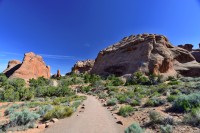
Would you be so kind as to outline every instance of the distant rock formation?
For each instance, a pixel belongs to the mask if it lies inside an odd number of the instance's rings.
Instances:
[[[199,49],[193,49],[192,50],[193,46],[192,44],[187,44],[183,45],[179,45],[177,46],[187,50],[193,55],[197,62],[200,62],[200,43],[199,45]]]
[[[45,64],[41,56],[37,55],[32,52],[31,52],[24,54],[24,58],[22,63],[19,62],[21,61],[17,61],[15,60],[9,61],[8,66],[6,70],[4,70],[5,75],[10,78],[21,78],[26,80],[27,81],[32,78],[36,78],[35,79],[42,76],[45,78],[50,78],[50,67],[45,65]]]
[[[52,78],[60,78],[61,76],[60,70],[57,70],[57,74],[52,75]]]
[[[193,45],[191,44],[187,44],[183,45],[178,45],[178,47],[185,49],[189,51],[192,51]]]
[[[83,61],[78,61],[74,66],[72,69],[72,72],[77,74],[81,73],[90,72],[94,64],[94,60],[87,60]]]
[[[162,75],[166,77],[171,76],[176,76],[179,74],[185,76],[200,76],[200,66],[190,52],[186,50],[172,45],[165,36],[161,35],[153,34],[140,34],[138,35],[133,35],[124,38],[119,42],[100,51],[96,59],[93,67],[91,71],[92,74],[104,75],[106,76],[112,74],[116,74],[114,75],[120,76],[133,73],[137,71],[141,71],[144,73],[148,74],[150,73]]]

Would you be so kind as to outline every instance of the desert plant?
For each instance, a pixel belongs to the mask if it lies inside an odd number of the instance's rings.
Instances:
[[[182,95],[178,96],[174,102],[173,101],[172,108],[175,112],[176,111],[182,112],[191,110],[193,108],[200,107],[200,93],[191,93],[193,94],[186,95]]]
[[[27,109],[24,109],[20,112],[14,112],[14,113],[10,115],[10,124],[13,126],[27,126],[31,128],[32,128],[33,123],[40,117],[39,115],[33,112],[31,112]]]
[[[166,101],[162,99],[153,97],[154,98],[150,98],[145,104],[145,106],[154,107],[155,107],[165,104]]]
[[[117,104],[117,99],[115,98],[111,98],[113,99],[109,99],[107,102],[107,106],[113,106]]]
[[[155,111],[150,111],[149,114],[150,119],[150,123],[154,124],[161,123],[162,119],[162,116],[160,115],[161,114]]]
[[[184,123],[189,124],[195,126],[196,126],[200,125],[200,108],[195,108],[197,109],[192,109],[192,111],[184,116],[184,120],[183,118]]]
[[[37,113],[41,116],[43,116],[49,111],[53,109],[53,106],[51,105],[43,105],[45,106],[41,106],[38,111]]]
[[[131,105],[134,106],[139,106],[141,102],[142,101],[133,99],[131,102]]]
[[[119,110],[118,114],[124,117],[126,117],[131,114],[134,110],[134,108],[129,105],[124,105],[126,106],[122,106]]]
[[[141,128],[139,124],[138,123],[134,123],[132,124],[127,128],[126,128],[124,132],[127,133],[144,133],[145,130]]]
[[[160,128],[161,132],[164,133],[172,133],[173,131],[173,127],[170,125],[165,125],[167,126],[161,125]]]
[[[170,102],[172,102],[179,96],[175,95],[171,95],[167,97],[167,101]]]
[[[73,109],[69,107],[61,106],[57,106],[55,107],[51,110],[47,112],[44,116],[44,120],[49,120],[53,118],[58,118],[59,119],[67,117],[72,115],[73,111]]]
[[[15,110],[19,108],[21,106],[17,104],[13,104],[12,106],[5,110],[4,114],[7,115],[13,114]]]

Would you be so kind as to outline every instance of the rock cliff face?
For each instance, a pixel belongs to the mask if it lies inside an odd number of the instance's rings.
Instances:
[[[46,78],[49,78],[50,76],[50,67],[45,65],[45,64],[41,56],[37,55],[32,52],[31,52],[24,54],[24,58],[22,63],[19,62],[21,61],[9,61],[7,69],[3,72],[8,76],[6,77],[13,78],[21,78],[26,80],[27,81],[32,78],[36,78],[35,79],[42,76]]]
[[[72,73],[73,72],[77,74],[86,72],[90,72],[94,64],[94,60],[86,60],[84,61],[78,61],[74,66],[72,69]]]
[[[165,76],[175,76],[178,74],[185,76],[193,76],[196,71],[195,76],[200,76],[200,72],[196,72],[200,70],[200,65],[196,61],[194,57],[186,50],[178,47],[174,47],[168,40],[165,36],[161,35],[153,34],[141,34],[137,35],[133,35],[124,38],[119,42],[99,52],[93,67],[90,73],[102,75],[108,76],[106,75],[114,74],[118,76],[126,75],[127,74],[131,74],[137,71],[141,71],[147,74],[150,73],[159,74]]]

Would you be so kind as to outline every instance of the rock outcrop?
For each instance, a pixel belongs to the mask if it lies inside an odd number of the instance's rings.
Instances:
[[[178,47],[185,49],[189,51],[192,51],[193,45],[191,44],[187,44],[183,45],[178,45]]]
[[[141,34],[137,35],[133,35],[124,38],[119,42],[99,52],[99,53],[96,59],[93,67],[91,71],[92,74],[104,75],[106,76],[112,74],[116,74],[114,75],[120,76],[133,73],[137,71],[141,71],[146,74],[152,73],[162,75],[167,77],[170,76],[175,76],[178,74],[185,76],[200,76],[200,66],[190,52],[182,48],[176,47],[171,44],[166,37],[162,35],[152,34]]]
[[[60,78],[61,76],[60,70],[57,70],[57,73],[53,75],[52,74],[52,78]]]
[[[7,77],[11,77],[9,76],[12,75],[14,71],[15,71],[21,66],[21,62],[18,60],[11,60],[10,62],[9,60],[7,67],[3,72],[4,73],[5,73]]]
[[[27,81],[32,78],[36,78],[35,79],[42,76],[45,78],[50,78],[50,67],[45,65],[45,64],[41,56],[37,55],[32,52],[31,52],[24,54],[24,58],[22,63],[19,62],[21,61],[9,61],[7,69],[2,73],[5,73],[6,76],[10,78],[21,78],[26,80]]]
[[[94,60],[86,60],[84,61],[78,61],[74,66],[72,69],[72,72],[77,74],[82,73],[88,72],[89,73],[94,65]]]

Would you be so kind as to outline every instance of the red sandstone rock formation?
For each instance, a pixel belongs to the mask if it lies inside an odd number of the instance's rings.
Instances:
[[[187,44],[183,45],[178,45],[178,47],[185,49],[189,51],[192,51],[193,45],[191,44]]]
[[[133,35],[124,38],[119,42],[99,52],[99,53],[96,59],[93,67],[91,71],[92,74],[107,75],[114,74],[120,76],[133,73],[137,71],[141,71],[145,73],[152,73],[161,75],[166,76],[175,76],[178,74],[185,76],[200,76],[200,66],[190,52],[186,50],[172,45],[165,36],[161,35],[153,34],[140,34],[138,35]]]
[[[33,52],[29,52],[24,55],[23,63],[22,61],[21,65],[19,61],[11,61],[9,62],[8,67],[4,72],[9,78],[21,78],[26,80],[27,81],[32,78],[36,78],[35,79],[42,76],[45,78],[49,78],[50,76],[50,67],[45,64],[41,56],[34,54]]]
[[[78,61],[74,66],[72,69],[72,72],[77,74],[81,73],[90,72],[94,64],[94,60],[88,60],[84,61]]]

